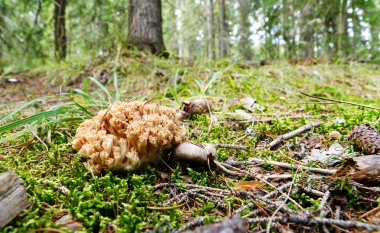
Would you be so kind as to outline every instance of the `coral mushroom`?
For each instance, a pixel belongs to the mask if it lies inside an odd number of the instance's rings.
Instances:
[[[105,169],[118,170],[130,170],[138,168],[145,164],[154,163],[158,161],[165,150],[173,149],[173,147],[186,140],[186,130],[180,125],[179,118],[174,109],[144,102],[136,101],[131,102],[118,102],[114,104],[107,110],[100,111],[96,116],[81,123],[77,130],[75,138],[72,143],[73,147],[81,154],[88,158],[87,167],[94,173],[98,173]]]

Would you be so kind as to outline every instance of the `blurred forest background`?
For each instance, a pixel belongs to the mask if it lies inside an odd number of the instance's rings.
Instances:
[[[306,60],[315,59],[326,62],[356,61],[380,62],[379,36],[380,28],[380,0],[261,0],[162,0],[163,33],[166,49],[173,56],[194,59],[213,59],[226,57],[235,60]],[[0,0],[0,72],[12,72],[51,63],[55,57],[59,60],[66,58],[66,60],[107,55],[118,47],[126,45],[128,33],[128,0],[90,0],[82,1],[60,0],[53,1],[39,0]],[[67,55],[56,57],[54,50],[54,27],[57,2],[64,3],[65,43]]]

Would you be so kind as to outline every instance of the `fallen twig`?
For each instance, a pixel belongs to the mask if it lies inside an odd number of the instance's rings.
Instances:
[[[252,158],[248,160],[250,161],[228,161],[228,164],[234,166],[243,166],[250,165],[265,164],[269,164],[283,168],[290,169],[298,169],[306,171],[308,171],[321,174],[330,175],[335,174],[336,170],[334,169],[328,169],[316,168],[299,165],[273,161],[267,160],[267,161],[260,159],[256,158]]]
[[[304,216],[293,214],[286,216],[279,216],[272,218],[272,221],[273,222],[286,223],[293,222],[291,223],[313,224],[311,225],[318,224],[335,225],[339,227],[346,228],[354,228],[365,229],[371,231],[380,230],[380,225],[371,224],[359,222],[357,221],[341,220],[326,218],[314,217],[308,216]],[[248,219],[248,223],[250,224],[255,223],[264,223],[270,222],[271,218],[267,217],[259,217],[261,218]]]
[[[323,122],[317,122],[309,124],[308,124],[301,127],[295,130],[283,135],[279,136],[269,144],[269,147],[272,148],[276,146],[282,142],[283,141],[294,137],[306,131],[311,129],[312,128],[320,126]]]
[[[154,190],[166,187],[175,186],[183,186],[187,188],[196,188],[203,189],[211,191],[215,191],[219,193],[231,193],[231,191],[229,190],[221,189],[205,186],[197,185],[193,184],[177,183],[162,183],[155,186],[154,185]]]
[[[270,232],[271,222],[272,224],[273,220],[278,212],[279,212],[281,208],[283,208],[286,203],[290,197],[289,196],[291,193],[293,182],[292,182],[290,187],[289,188],[287,195],[283,201],[280,205],[280,206],[276,208],[276,209],[272,214],[272,216],[271,216],[269,221],[268,224],[266,231],[268,233]]]
[[[338,103],[347,104],[355,106],[367,108],[371,109],[380,110],[380,108],[375,107],[366,105],[364,105],[352,102],[337,100],[321,97],[316,96],[305,93],[301,91],[298,91],[302,94],[311,98],[315,98],[316,99],[328,101]]]
[[[218,148],[236,149],[243,150],[249,150],[249,147],[241,145],[237,145],[223,144],[215,144],[215,147]]]
[[[177,233],[186,231],[187,230],[193,227],[199,226],[203,224],[205,218],[203,217],[199,217],[201,218],[197,218],[190,222],[184,225],[179,229],[178,229]]]
[[[350,183],[351,184],[355,186],[360,189],[365,190],[374,191],[372,192],[380,193],[380,187],[368,187],[362,184],[351,180]]]
[[[263,197],[262,196],[261,200],[266,201],[271,197],[275,195],[280,191],[284,190],[286,188],[290,187],[292,184],[292,182],[290,182],[283,185],[282,185],[271,192],[267,194]],[[246,209],[254,205],[255,204],[251,202],[246,205],[242,206],[233,213],[237,214],[242,212]]]

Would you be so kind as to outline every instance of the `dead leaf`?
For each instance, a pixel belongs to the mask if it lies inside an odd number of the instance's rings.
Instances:
[[[196,99],[188,101],[184,101],[183,104],[184,105],[183,109],[186,113],[190,115],[195,114],[200,114],[210,112],[212,105],[211,101],[205,98],[198,98],[200,99]]]
[[[244,109],[250,112],[254,112],[257,109],[261,111],[262,111],[266,108],[257,103],[257,100],[250,97],[246,97],[239,100],[239,104],[243,106]]]
[[[265,182],[249,181],[242,181],[235,185],[234,189],[237,190],[244,190],[248,191],[252,190],[259,189],[266,185],[266,183]]]

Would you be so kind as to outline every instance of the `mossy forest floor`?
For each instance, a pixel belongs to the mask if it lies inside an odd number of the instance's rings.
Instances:
[[[348,154],[362,155],[346,137],[353,125],[367,123],[380,130],[380,111],[351,105],[326,103],[302,95],[299,91],[321,97],[380,107],[380,66],[371,64],[319,64],[311,66],[291,65],[281,62],[259,67],[223,60],[206,63],[173,59],[165,60],[140,54],[120,54],[120,56],[74,61],[17,74],[5,75],[2,79],[16,78],[17,82],[4,81],[0,87],[1,111],[0,126],[63,106],[64,110],[55,114],[43,115],[34,121],[0,134],[0,173],[11,169],[25,181],[30,207],[0,231],[5,232],[69,232],[73,225],[82,226],[84,232],[131,232],[138,231],[173,232],[185,226],[210,223],[238,213],[251,219],[250,230],[254,232],[269,230],[273,232],[348,232],[364,232],[366,228],[345,227],[330,223],[318,224],[286,218],[292,214],[312,218],[338,219],[380,225],[379,194],[376,189],[356,186],[351,183],[349,177],[336,178],[307,171],[279,168],[268,163],[238,167],[259,178],[248,175],[241,178],[232,177],[213,167],[200,167],[167,159],[163,163],[134,172],[107,172],[99,176],[92,176],[83,165],[84,159],[71,147],[70,143],[80,122],[118,98],[118,92],[122,101],[145,100],[181,109],[181,102],[192,98],[207,97],[213,102],[211,114],[198,115],[184,121],[191,141],[247,146],[249,151],[217,148],[217,161],[225,161],[233,157],[238,161],[247,161],[251,158],[283,162],[327,169],[337,169],[341,164],[321,162],[303,160],[309,157],[312,151],[327,151],[332,144],[338,142]],[[273,150],[264,146],[277,137],[309,123],[323,121],[322,125],[283,142]],[[276,221],[269,228],[267,222],[254,223],[258,217],[268,218],[272,216],[284,219]],[[57,220],[66,215],[72,217],[71,223],[60,224]],[[335,130],[343,136],[338,140],[333,140],[328,135]],[[244,105],[243,98],[257,101],[249,109]],[[292,175],[286,178],[266,179],[270,175]],[[90,80],[86,77],[93,77],[105,86]],[[282,192],[273,192],[284,184]],[[26,103],[24,107],[12,113],[13,110]],[[243,186],[241,181],[252,181]],[[269,182],[263,184],[261,179],[265,179]]]

